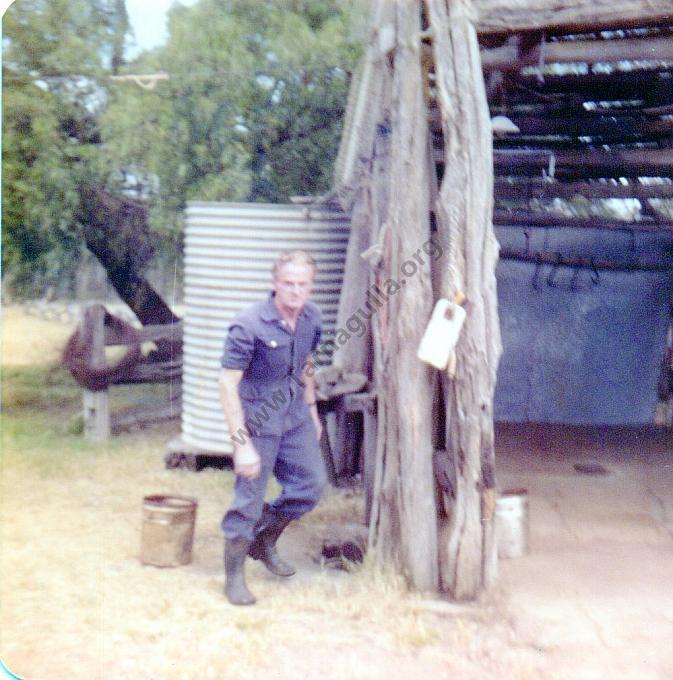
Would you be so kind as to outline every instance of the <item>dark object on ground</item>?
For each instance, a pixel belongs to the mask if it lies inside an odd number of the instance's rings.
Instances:
[[[359,524],[345,524],[330,527],[322,547],[321,556],[330,565],[339,568],[347,569],[349,563],[359,563],[363,561],[367,550],[368,532],[367,526]]]
[[[583,474],[594,475],[605,475],[609,474],[609,470],[599,463],[595,462],[588,462],[586,463],[575,463],[573,466],[576,471]]]
[[[180,436],[174,438],[167,443],[164,459],[166,469],[176,469],[181,468],[196,472],[208,467],[233,470],[233,461],[230,456],[217,453],[209,452],[184,442]]]
[[[233,469],[233,463],[231,459],[227,457],[219,455],[197,454],[173,452],[168,452],[164,458],[166,469],[186,469],[193,472],[198,472],[207,467],[222,469]]]

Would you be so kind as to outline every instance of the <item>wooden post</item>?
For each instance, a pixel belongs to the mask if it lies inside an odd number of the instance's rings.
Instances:
[[[417,0],[397,0],[391,4],[396,12],[396,33],[392,95],[392,154],[391,158],[389,216],[383,231],[381,276],[385,301],[374,322],[377,326],[377,385],[379,432],[376,488],[370,527],[370,540],[380,557],[398,564],[412,586],[419,590],[436,590],[438,577],[436,519],[431,437],[432,381],[430,369],[416,358],[416,350],[431,311],[432,295],[429,267],[405,265],[430,237],[429,215],[427,143],[428,127],[420,55],[420,6]]]
[[[329,484],[336,485],[337,481],[337,477],[334,460],[332,447],[330,445],[330,439],[328,427],[329,404],[322,401],[318,401],[318,409],[319,415],[322,426],[322,432],[320,440],[320,447],[327,474]]]
[[[371,517],[376,459],[376,403],[372,396],[368,394],[363,399],[363,405],[362,409],[363,417],[362,468],[363,485],[365,490],[365,521],[368,526]]]
[[[91,441],[100,441],[107,440],[110,436],[110,414],[108,389],[95,392],[83,389],[83,405],[84,433],[86,438]],[[92,347],[91,364],[92,368],[102,368],[106,365],[105,350],[105,333],[104,320],[105,310],[102,305],[92,305],[85,310],[81,320],[81,336],[86,337],[86,327],[92,328]]]
[[[361,257],[361,253],[367,250],[370,245],[371,232],[369,202],[370,184],[370,169],[365,168],[361,177],[362,185],[356,194],[351,213],[351,231],[347,251],[343,285],[340,293],[336,329],[346,329],[353,323],[350,319],[354,316],[367,328],[363,333],[351,335],[347,343],[336,346],[332,363],[346,373],[360,373],[368,377],[371,373],[370,365],[371,328],[366,305],[369,270],[367,263]]]
[[[441,586],[458,599],[472,599],[494,582],[497,571],[497,549],[494,530],[495,474],[493,422],[493,398],[501,347],[497,305],[495,273],[498,251],[492,225],[493,182],[491,129],[471,0],[425,0],[432,32],[437,92],[445,141],[444,158],[445,170],[436,207],[438,235],[445,254],[440,280],[441,291],[450,299],[460,290],[467,296],[467,317],[456,349],[457,363],[455,377],[444,376],[446,408],[447,452],[455,470],[456,488],[449,519],[441,524],[439,550]]]
[[[346,257],[343,285],[339,300],[337,328],[346,328],[349,320],[354,315],[358,315],[367,330],[360,336],[352,335],[346,344],[337,346],[332,363],[345,372],[361,373],[369,377],[371,373],[371,325],[370,312],[367,306],[370,271],[369,263],[360,256],[372,246],[372,235],[378,231],[372,221],[372,183],[376,181],[373,155],[386,98],[385,88],[388,83],[385,74],[387,67],[387,53],[392,48],[393,30],[391,20],[391,9],[387,0],[373,0],[370,24],[371,39],[351,89],[339,154],[335,166],[335,177],[341,204],[351,214],[350,234]]]

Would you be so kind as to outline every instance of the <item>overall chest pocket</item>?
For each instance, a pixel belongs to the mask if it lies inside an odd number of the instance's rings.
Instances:
[[[287,375],[290,371],[292,364],[294,347],[293,346],[294,342],[293,338],[286,334],[278,334],[259,336],[256,340],[255,354],[259,370],[267,379],[280,378]]]

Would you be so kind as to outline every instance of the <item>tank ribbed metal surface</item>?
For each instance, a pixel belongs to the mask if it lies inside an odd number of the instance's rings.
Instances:
[[[276,256],[285,250],[304,249],[316,259],[317,269],[312,299],[320,308],[323,316],[323,340],[333,335],[343,274],[349,227],[345,214],[304,205],[250,204],[190,202],[186,210],[185,251],[185,293],[182,439],[185,443],[210,452],[231,453],[231,448],[219,399],[217,380],[224,340],[230,320],[244,307],[265,297],[270,290],[271,266]]]

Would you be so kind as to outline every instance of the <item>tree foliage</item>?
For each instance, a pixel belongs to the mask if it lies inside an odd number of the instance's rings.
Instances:
[[[13,288],[27,292],[66,280],[77,264],[89,225],[83,222],[83,197],[92,195],[92,188],[121,198],[133,191],[149,207],[155,242],[179,243],[182,210],[189,199],[283,201],[293,194],[317,194],[329,188],[332,161],[336,153],[350,75],[358,52],[352,30],[362,11],[354,0],[201,0],[189,9],[176,3],[169,14],[169,40],[164,47],[142,55],[134,64],[122,64],[129,24],[123,0],[15,0],[3,18],[3,278],[9,277]],[[151,90],[108,79],[112,73],[155,73],[164,70],[170,77]],[[144,247],[130,249],[143,255],[142,266],[152,250]]]
[[[170,77],[148,92],[125,84],[115,89],[103,120],[104,135],[115,162],[137,185],[138,193],[154,198],[152,218],[155,229],[180,230],[180,212],[187,200],[225,200],[282,201],[294,194],[317,194],[329,188],[332,163],[336,153],[351,71],[358,57],[352,27],[359,17],[356,3],[336,0],[320,2],[292,0],[203,0],[190,8],[175,6],[169,16],[169,39],[165,47],[142,58],[130,68],[136,72],[166,71]]]
[[[101,148],[97,116],[105,100],[102,76],[108,72],[111,59],[119,51],[120,31],[126,31],[127,22],[123,3],[88,0],[15,0],[3,17],[3,119],[2,152],[3,161],[2,250],[3,277],[8,275],[14,288],[27,293],[35,292],[38,287],[63,281],[74,268],[81,251],[80,226],[77,219],[80,185],[108,172]]]

